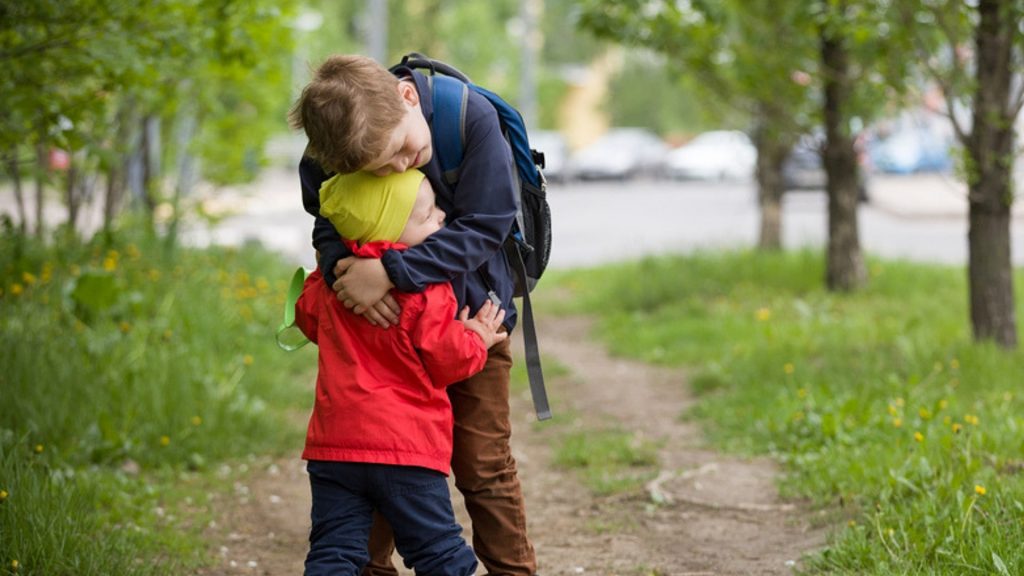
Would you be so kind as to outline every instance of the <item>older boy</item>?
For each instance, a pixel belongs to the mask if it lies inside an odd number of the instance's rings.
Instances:
[[[399,306],[388,294],[391,287],[403,292],[419,292],[432,283],[451,281],[458,304],[476,310],[493,297],[507,313],[503,326],[510,332],[514,326],[513,278],[501,248],[516,215],[512,160],[493,107],[482,97],[470,91],[467,102],[464,142],[465,154],[456,188],[445,185],[439,162],[434,156],[430,124],[433,114],[428,78],[413,70],[401,67],[395,76],[367,57],[336,55],[320,66],[292,113],[293,124],[303,126],[311,142],[300,166],[304,205],[309,213],[318,216],[318,189],[328,172],[348,173],[362,169],[379,175],[418,169],[428,177],[438,195],[437,202],[448,215],[447,226],[420,245],[403,252],[388,251],[379,260],[353,258],[330,223],[319,216],[314,226],[313,243],[321,254],[320,269],[343,303],[372,323],[385,328],[397,322]],[[530,575],[536,571],[535,552],[527,536],[524,502],[510,447],[509,381],[512,362],[508,340],[491,348],[483,371],[448,388],[455,419],[452,470],[472,521],[474,548],[489,574]],[[386,527],[376,525],[370,545],[372,560],[366,573],[375,576],[397,574],[389,560],[392,548]]]
[[[310,546],[305,571],[306,576],[358,575],[369,560],[367,547],[374,510],[392,523],[398,549],[407,565],[420,575],[467,576],[474,573],[478,562],[460,535],[461,528],[455,521],[446,480],[452,451],[452,411],[444,387],[477,373],[485,365],[488,348],[507,337],[498,331],[505,313],[489,302],[471,320],[465,307],[455,319],[456,302],[449,283],[433,284],[421,293],[396,294],[403,308],[397,325],[390,331],[376,329],[342,306],[316,271],[307,280],[296,306],[297,326],[320,347],[316,397],[303,456],[307,460],[312,494]],[[442,228],[446,214],[436,207],[430,183],[417,170],[380,178],[366,173],[334,176],[321,189],[321,212],[341,232],[356,255],[373,258],[390,249],[401,250],[417,245]]]

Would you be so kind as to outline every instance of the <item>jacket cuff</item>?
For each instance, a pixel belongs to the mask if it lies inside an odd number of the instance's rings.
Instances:
[[[393,285],[401,292],[410,293],[415,293],[422,292],[424,288],[416,285],[409,276],[407,269],[402,261],[401,252],[394,250],[387,250],[380,259],[388,276]]]
[[[337,279],[333,271],[336,265],[342,258],[345,254],[342,243],[338,243],[335,245],[326,245],[322,247],[318,264],[324,280],[333,293],[333,285]]]

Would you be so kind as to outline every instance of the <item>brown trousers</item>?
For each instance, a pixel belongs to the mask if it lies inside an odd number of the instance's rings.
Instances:
[[[537,569],[534,550],[527,536],[524,501],[509,443],[511,432],[509,397],[510,372],[512,364],[510,340],[506,340],[490,348],[485,368],[473,377],[450,386],[448,390],[454,414],[454,425],[452,467],[456,486],[463,496],[473,529],[473,549],[490,575],[532,576]],[[380,515],[375,514],[369,544],[371,560],[363,572],[363,576],[394,576],[398,573],[391,561],[394,545],[391,529]]]

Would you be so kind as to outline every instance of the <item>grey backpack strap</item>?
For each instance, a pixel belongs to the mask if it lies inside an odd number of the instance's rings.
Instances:
[[[520,322],[523,328],[526,367],[533,401],[538,420],[550,419],[552,415],[547,396],[542,370],[536,328],[528,289],[523,286],[522,295],[522,308],[520,316]],[[512,249],[508,251],[512,255],[513,265],[518,268],[519,277],[525,280],[526,276],[525,264],[519,249],[513,245]]]

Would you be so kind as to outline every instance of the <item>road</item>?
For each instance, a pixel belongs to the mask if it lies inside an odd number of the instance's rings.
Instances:
[[[648,254],[692,252],[696,250],[751,247],[756,243],[759,218],[753,183],[635,181],[631,182],[576,183],[550,186],[549,195],[554,224],[552,268],[569,268],[629,259]],[[947,176],[923,175],[907,177],[876,177],[870,182],[871,201],[859,209],[861,243],[867,253],[893,259],[960,264],[967,262],[967,228],[965,190]],[[309,238],[312,219],[302,210],[295,172],[275,168],[251,186],[220,192],[212,209],[225,205],[238,212],[215,228],[191,227],[185,238],[199,245],[211,242],[233,244],[256,241],[280,251],[298,264],[313,267]],[[823,247],[827,238],[827,201],[822,191],[789,192],[784,200],[783,231],[785,248]],[[1018,202],[1012,226],[1012,253],[1015,266],[1024,266],[1024,203]]]

